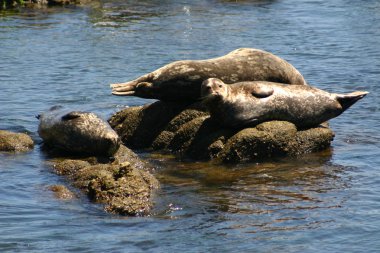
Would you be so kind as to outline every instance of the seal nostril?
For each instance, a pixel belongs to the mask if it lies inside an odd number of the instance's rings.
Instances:
[[[207,86],[207,90],[211,90],[211,87],[209,86]]]

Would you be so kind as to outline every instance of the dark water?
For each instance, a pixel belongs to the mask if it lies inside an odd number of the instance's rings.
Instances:
[[[38,144],[32,152],[24,154],[0,154],[0,252],[7,252],[138,252],[142,251],[161,252],[378,252],[380,248],[380,115],[379,111],[380,75],[380,3],[374,0],[362,1],[337,0],[329,1],[294,0],[262,1],[115,1],[79,8],[54,8],[0,14],[0,129],[30,133],[38,143],[36,114],[58,104],[94,111],[106,118],[116,111],[126,106],[145,104],[147,100],[111,96],[108,84],[128,80],[155,69],[174,60],[185,59],[200,59],[218,56],[240,47],[252,47],[268,50],[286,59],[296,66],[311,84],[332,92],[350,92],[356,90],[366,90],[371,93],[338,118],[331,120],[330,124],[336,135],[331,150],[294,159],[280,159],[269,163],[240,165],[223,167],[205,163],[178,163],[171,159],[153,155],[148,157],[157,165],[156,174],[163,186],[157,197],[154,214],[149,217],[132,218],[110,215],[103,212],[101,206],[90,203],[84,198],[72,201],[57,200],[46,188],[52,184],[65,184],[64,179],[50,172]]]

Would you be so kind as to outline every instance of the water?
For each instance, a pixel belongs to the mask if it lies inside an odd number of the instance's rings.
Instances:
[[[0,13],[0,129],[29,133],[38,142],[36,115],[54,105],[59,104],[96,112],[105,118],[124,107],[145,104],[148,100],[111,96],[108,84],[132,79],[172,61],[182,59],[200,59],[218,56],[240,47],[253,47],[270,51],[288,60],[301,71],[310,84],[332,92],[350,92],[356,90],[368,90],[370,94],[339,117],[330,121],[330,126],[337,133],[331,150],[294,159],[277,159],[268,163],[221,166],[205,163],[178,162],[159,155],[143,154],[155,164],[157,176],[162,184],[162,190],[157,194],[155,212],[149,217],[121,217],[104,213],[101,206],[92,204],[84,197],[71,201],[56,200],[46,187],[53,184],[66,184],[65,179],[52,173],[39,146],[27,154],[0,154],[0,252],[50,252],[54,250],[66,252],[173,252],[177,251],[200,252],[378,252],[380,248],[380,155],[379,113],[380,63],[380,3],[374,0],[362,1],[337,0],[329,1],[283,1],[116,1],[106,1],[87,7],[26,10],[19,13]]]

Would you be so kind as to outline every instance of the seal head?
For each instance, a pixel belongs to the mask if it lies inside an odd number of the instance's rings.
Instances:
[[[219,79],[215,78],[209,78],[202,83],[201,90],[201,97],[202,99],[213,98],[213,99],[218,98],[222,99],[223,98],[227,98],[229,93],[229,89],[228,86]]]
[[[111,156],[116,152],[120,144],[119,138],[115,131],[110,127],[108,123],[93,113],[87,112],[66,110],[59,106],[55,106],[48,111],[38,116],[40,122],[38,130],[39,135],[47,146],[56,148],[71,154],[80,155]]]

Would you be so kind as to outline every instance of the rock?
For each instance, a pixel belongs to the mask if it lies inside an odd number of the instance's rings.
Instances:
[[[135,216],[148,214],[153,205],[151,197],[154,190],[159,187],[159,183],[147,169],[147,164],[140,160],[136,154],[122,145],[115,155],[115,159],[106,163],[101,163],[92,157],[85,160],[75,159],[66,159],[54,161],[54,171],[60,175],[64,175],[68,178],[72,185],[84,191],[93,202],[104,204],[106,211],[112,213]]]
[[[0,130],[0,151],[17,152],[24,152],[33,149],[34,145],[34,143],[30,136],[26,134],[22,133],[15,133],[3,130]]]
[[[4,9],[8,9],[21,7],[38,8],[49,6],[53,6],[59,5],[57,6],[74,5],[79,5],[88,4],[92,2],[97,2],[93,0],[0,0],[0,10]]]
[[[186,104],[178,104],[159,101],[149,105],[128,108],[113,115],[109,120],[110,124],[118,134],[123,142],[128,146],[134,148],[143,148],[152,147],[153,142],[155,142],[155,148],[161,147],[162,142],[161,139],[166,137],[169,135],[159,136],[163,131],[174,132],[184,123],[205,113],[195,109],[200,106],[198,105],[187,106]],[[186,111],[185,108],[189,108]]]
[[[75,194],[66,187],[67,186],[61,185],[52,185],[47,188],[50,190],[54,193],[54,196],[58,199],[66,200],[70,200],[76,198]]]
[[[187,106],[159,101],[149,105],[128,108],[116,113],[110,120],[110,124],[122,138],[124,143],[134,148],[140,148],[170,151],[182,157],[186,157],[197,160],[208,160],[213,159],[224,163],[248,161],[255,161],[278,156],[294,156],[322,150],[329,147],[334,137],[334,133],[326,126],[321,126],[305,130],[298,130],[293,123],[282,121],[273,121],[261,123],[255,127],[243,129],[234,129],[222,128],[210,119],[203,106],[198,103]]]
[[[260,124],[253,128],[248,128],[238,132],[227,141],[223,150],[218,157],[224,162],[230,162],[253,161],[278,156],[293,156],[322,150],[330,146],[330,144],[334,136],[333,132],[327,128],[320,127],[302,131],[297,131],[295,125],[291,123],[282,121],[273,121]]]

